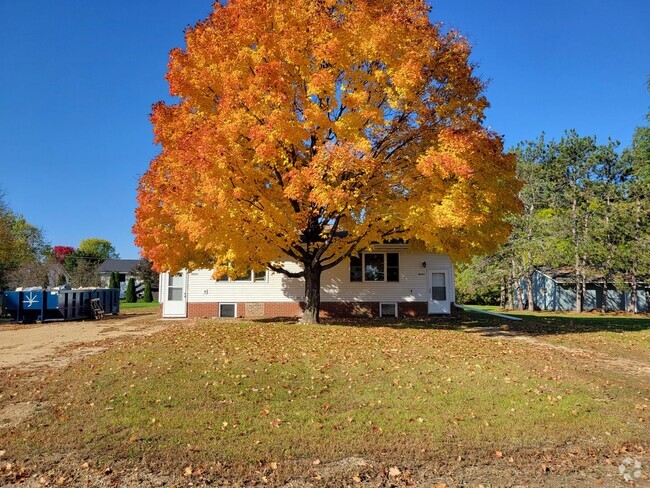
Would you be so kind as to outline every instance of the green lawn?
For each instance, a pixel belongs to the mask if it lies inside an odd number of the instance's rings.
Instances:
[[[149,302],[145,302],[140,299],[135,303],[129,303],[124,300],[120,300],[120,310],[123,311],[135,310],[150,309],[156,309],[160,306],[158,301]]]
[[[650,314],[632,314],[591,312],[579,314],[566,312],[553,312],[501,311],[495,306],[470,306],[474,308],[521,317],[521,322],[502,320],[484,315],[483,321],[506,323],[510,330],[532,335],[551,343],[589,350],[623,358],[641,360],[650,362]]]
[[[186,466],[200,466],[203,473],[226,470],[239,481],[269,476],[278,483],[295,475],[315,460],[325,463],[355,455],[387,465],[415,466],[430,463],[441,466],[451,463],[474,465],[508,463],[525,471],[531,465],[536,471],[543,461],[557,471],[617,452],[623,446],[648,446],[650,414],[637,406],[650,396],[649,382],[578,362],[570,355],[516,341],[483,337],[473,327],[500,324],[500,319],[484,320],[476,314],[462,314],[454,320],[350,323],[313,326],[296,324],[205,320],[184,324],[153,337],[134,340],[56,372],[37,388],[36,396],[45,402],[39,414],[15,430],[0,430],[0,446],[17,457],[42,458],[56,450],[102,466],[121,463],[164,472],[182,473]],[[277,463],[283,468],[276,471],[265,468]]]

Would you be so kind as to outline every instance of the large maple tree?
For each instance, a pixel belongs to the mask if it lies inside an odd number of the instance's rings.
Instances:
[[[510,229],[503,219],[518,208],[514,155],[505,154],[501,138],[484,126],[484,84],[473,72],[468,41],[431,23],[427,4],[419,0],[233,0],[224,5],[217,2],[210,16],[185,32],[186,48],[171,51],[167,77],[175,104],[156,103],[151,116],[156,140],[163,148],[140,181],[135,226],[136,242],[159,271],[213,267],[216,275],[266,269],[305,280],[305,322],[318,321],[321,273],[377,243],[396,238],[459,259],[489,251],[506,239]],[[299,262],[302,271],[286,269],[283,262]]]

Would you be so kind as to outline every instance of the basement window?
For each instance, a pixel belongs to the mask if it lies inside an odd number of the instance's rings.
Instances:
[[[397,303],[380,303],[380,317],[397,317]]]
[[[236,304],[232,303],[223,303],[219,305],[219,317],[222,318],[235,318],[236,316]]]

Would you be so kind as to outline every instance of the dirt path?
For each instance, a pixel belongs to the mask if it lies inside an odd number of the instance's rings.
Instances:
[[[166,328],[174,322],[160,321],[155,313],[139,313],[116,317],[108,317],[101,321],[54,322],[32,326],[23,326],[0,328],[0,369],[32,369],[42,367],[56,368],[61,367],[82,356],[97,353],[107,349],[97,341],[126,336],[150,335]],[[79,347],[70,348],[75,345]]]
[[[650,364],[641,361],[610,356],[600,352],[546,342],[541,339],[523,333],[506,330],[496,327],[490,327],[488,328],[478,328],[468,329],[468,331],[480,334],[480,335],[496,339],[506,339],[520,341],[536,346],[569,354],[573,357],[588,361],[592,363],[595,361],[611,369],[628,374],[641,376],[646,378],[650,378]]]

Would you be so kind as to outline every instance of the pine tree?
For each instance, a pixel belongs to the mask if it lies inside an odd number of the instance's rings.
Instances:
[[[119,278],[116,279],[116,272],[111,272],[109,283],[109,288],[112,289],[119,288]]]
[[[151,282],[146,280],[145,287],[143,301],[147,303],[149,303],[153,302],[153,296],[151,286]]]
[[[137,299],[135,287],[135,280],[134,278],[130,278],[128,282],[127,288],[126,290],[125,301],[128,303],[136,303]]]

